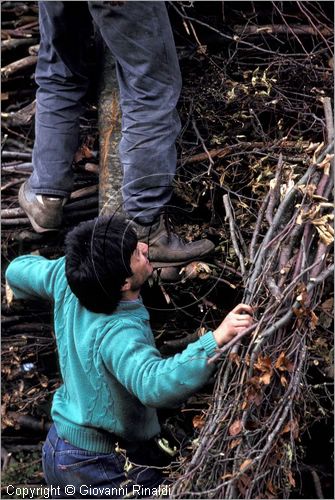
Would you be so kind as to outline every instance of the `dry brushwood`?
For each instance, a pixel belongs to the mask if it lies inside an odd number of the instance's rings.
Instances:
[[[298,9],[308,18],[309,28],[291,29],[282,14],[283,24],[264,27],[252,23],[233,29],[239,36],[230,36],[188,14],[185,4],[175,6],[187,29],[194,37],[203,58],[207,52],[195,30],[206,27],[226,41],[234,38],[238,46],[230,51],[239,61],[240,67],[247,66],[243,82],[227,80],[226,102],[237,103],[237,107],[220,110],[218,104],[213,116],[209,107],[203,112],[218,119],[234,109],[237,127],[243,123],[241,140],[215,149],[210,149],[198,129],[198,141],[204,152],[184,151],[181,166],[203,162],[203,185],[211,184],[206,177],[209,171],[225,192],[223,200],[227,230],[235,257],[235,266],[242,273],[243,301],[252,305],[255,312],[255,324],[220,350],[210,361],[218,363],[214,389],[207,410],[195,421],[196,439],[192,440],[190,455],[182,458],[181,465],[175,472],[171,498],[288,498],[298,485],[301,459],[301,439],[314,417],[312,406],[325,410],[307,376],[311,365],[320,363],[312,355],[323,342],[326,346],[325,334],[320,339],[320,319],[331,301],[329,282],[334,271],[332,249],[334,239],[333,220],[334,127],[330,98],[319,88],[323,117],[319,122],[322,129],[314,127],[317,118],[307,111],[307,102],[314,91],[299,92],[282,81],[281,70],[292,77],[298,65],[303,72],[300,80],[305,82],[309,55],[298,35],[313,34],[321,38],[331,54],[330,27],[316,22],[315,14],[304,4],[297,2]],[[282,35],[286,32],[301,47],[300,54],[292,52],[284,58],[280,50],[274,52],[267,42],[269,35]],[[280,125],[290,116],[294,117],[290,131],[284,127],[281,143],[261,118],[261,110],[273,106],[272,111]],[[253,213],[253,206],[238,186],[239,179],[243,180],[242,165],[254,172],[251,184],[253,193],[258,193],[257,209]],[[185,199],[198,200],[190,182],[182,195]],[[248,122],[262,142],[252,140],[245,132]],[[313,476],[316,494],[321,498],[320,477]],[[206,93],[215,99],[217,89],[209,87]],[[258,75],[262,65],[263,85],[254,92],[261,80]],[[232,122],[231,118],[225,130],[227,140]],[[320,74],[326,75],[329,69],[320,65]],[[314,143],[313,138],[324,137],[324,142]],[[297,141],[288,141],[297,130]],[[253,59],[257,61],[253,73],[250,64]],[[212,57],[211,62],[214,67],[220,59]],[[274,11],[279,10],[279,4],[273,1]],[[267,170],[267,158],[271,158],[271,167]],[[246,82],[252,74],[251,85]],[[245,62],[249,55],[249,67]]]
[[[243,273],[245,284],[244,302],[253,306],[257,323],[224,347],[212,358],[211,362],[221,359],[211,402],[192,457],[173,486],[173,498],[246,498],[266,498],[280,493],[286,497],[295,483],[292,471],[292,462],[296,457],[296,442],[305,425],[303,417],[303,401],[306,397],[305,376],[308,350],[314,336],[318,318],[314,310],[320,303],[325,282],[335,270],[328,257],[334,239],[332,206],[323,195],[331,191],[333,180],[330,174],[330,165],[333,161],[333,142],[324,149],[322,144],[317,146],[309,167],[290,189],[286,189],[280,201],[275,195],[283,183],[281,158],[266,202],[271,209],[271,219],[266,218],[263,209],[252,239],[253,245],[261,239],[256,252],[249,246],[249,255],[243,255],[235,234],[232,210],[227,198],[225,205],[230,224],[232,239],[242,270],[245,262],[250,262],[249,270]],[[259,235],[260,227],[269,226],[264,236]],[[253,336],[248,343],[241,340],[248,334]],[[230,349],[229,355],[222,355]]]

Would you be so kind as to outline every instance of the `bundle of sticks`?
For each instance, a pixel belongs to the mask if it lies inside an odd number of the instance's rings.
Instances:
[[[220,361],[211,402],[203,418],[203,424],[192,455],[179,471],[173,489],[173,498],[286,498],[296,483],[293,469],[296,465],[299,436],[308,425],[308,419],[304,411],[312,395],[306,378],[313,345],[320,334],[317,328],[319,315],[330,287],[327,283],[333,274],[332,245],[334,240],[332,195],[334,164],[334,133],[332,121],[327,119],[328,144],[311,144],[307,149],[311,156],[310,165],[296,173],[294,183],[289,184],[285,178],[285,164],[281,154],[267,194],[260,205],[251,240],[248,249],[241,238],[234,215],[234,207],[228,195],[224,195],[224,203],[233,246],[240,264],[245,288],[243,301],[253,305],[256,323],[221,349],[210,362]],[[330,99],[325,98],[324,105],[326,116],[331,116]]]

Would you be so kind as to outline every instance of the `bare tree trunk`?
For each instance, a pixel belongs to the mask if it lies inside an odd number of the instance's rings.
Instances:
[[[123,172],[119,156],[119,145],[121,137],[121,114],[119,102],[119,90],[116,76],[115,63],[113,57],[107,49],[105,52],[104,63],[99,101],[99,120],[100,142],[100,165],[99,182],[100,186],[99,199],[99,208],[101,214],[123,213],[121,186],[122,186]]]

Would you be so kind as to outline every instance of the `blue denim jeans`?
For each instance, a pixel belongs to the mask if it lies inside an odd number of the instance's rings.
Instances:
[[[176,170],[176,157],[175,140],[180,130],[180,123],[176,108],[181,88],[181,75],[170,23],[164,2],[128,1],[114,7],[103,1],[46,1],[39,2],[41,40],[35,76],[38,87],[36,100],[35,137],[33,153],[34,170],[30,180],[31,187],[35,193],[68,197],[73,187],[72,160],[78,146],[79,124],[83,101],[89,85],[89,74],[87,62],[87,52],[93,20],[105,43],[115,58],[122,115],[122,137],[120,145],[120,159],[124,171],[123,194],[126,212],[133,217],[140,213],[143,222],[150,222],[171,199],[171,184]]]
[[[134,465],[127,473],[126,458],[120,453],[116,452],[105,454],[87,451],[76,447],[59,437],[55,426],[53,425],[49,432],[42,451],[42,460],[44,475],[53,498],[121,498],[125,497],[132,498],[142,498],[150,496],[155,492],[154,488],[158,488],[165,481],[161,469]],[[161,490],[164,494],[167,486],[161,486]]]

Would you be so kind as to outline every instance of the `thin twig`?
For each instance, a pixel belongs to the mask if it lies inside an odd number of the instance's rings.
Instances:
[[[241,271],[242,276],[246,275],[245,274],[245,270],[244,259],[238,245],[236,234],[234,218],[232,212],[229,195],[227,194],[223,196],[223,200],[226,213],[226,218],[227,218],[229,222],[230,232],[231,237],[233,246],[236,254],[239,260]]]

